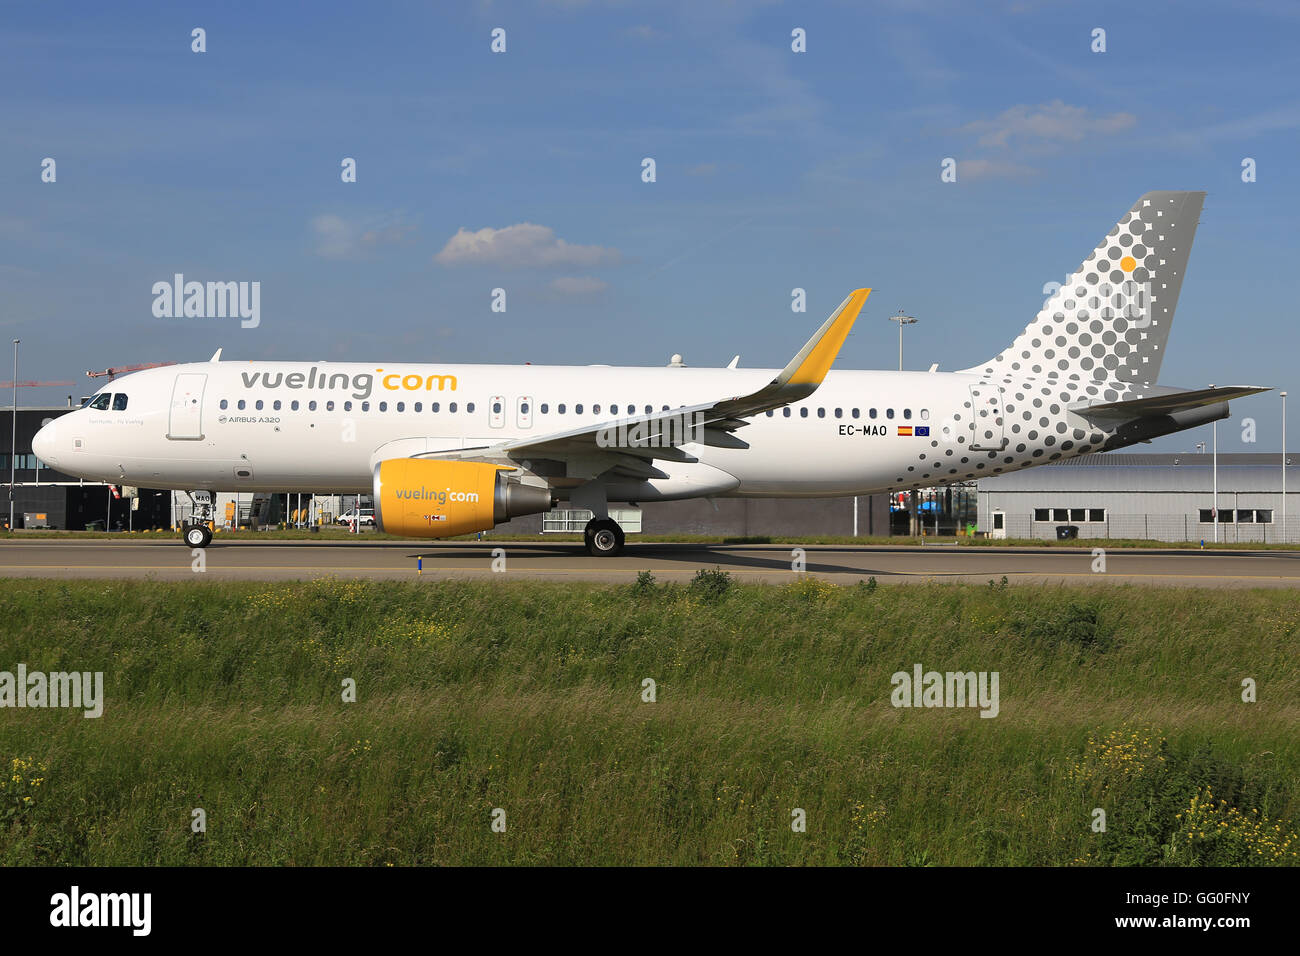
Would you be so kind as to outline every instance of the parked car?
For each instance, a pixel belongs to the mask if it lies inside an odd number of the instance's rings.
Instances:
[[[358,521],[362,525],[369,525],[373,526],[375,522],[375,513],[373,508],[363,507],[359,509],[359,519],[358,516],[358,509],[350,509],[342,514],[336,519],[336,523],[346,525],[351,525],[354,521]]]

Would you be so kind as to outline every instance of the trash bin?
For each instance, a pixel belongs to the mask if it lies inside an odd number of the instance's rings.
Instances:
[[[1079,526],[1068,525],[1064,526],[1056,526],[1057,540],[1063,540],[1078,539]]]

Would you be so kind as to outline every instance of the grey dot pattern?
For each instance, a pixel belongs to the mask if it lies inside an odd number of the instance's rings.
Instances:
[[[1204,196],[1203,192],[1151,192],[1139,200],[1047,302],[1042,310],[1014,343],[983,366],[969,370],[992,376],[1026,371],[1051,381],[1151,384],[1157,379]]]
[[[946,445],[942,465],[956,464],[953,451],[987,454],[988,463],[961,456],[960,467],[940,469],[918,450],[916,461],[888,490],[926,487],[934,481],[971,480],[989,472],[1001,473],[1071,456],[1097,452],[1115,430],[1071,411],[1072,406],[1142,397],[1157,378],[1205,193],[1152,192],[1138,201],[1067,280],[1014,343],[988,363],[965,371],[982,375],[975,408],[968,400],[943,431]]]

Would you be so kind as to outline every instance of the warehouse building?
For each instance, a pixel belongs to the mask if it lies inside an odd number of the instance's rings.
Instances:
[[[1300,542],[1300,471],[1288,457],[1285,480],[1287,502],[1283,507],[1283,467],[1280,453],[1217,455],[1217,502],[1214,493],[1216,473],[1214,456],[1207,454],[1108,454],[1085,456],[979,480],[979,529],[996,538],[1058,538],[1058,528],[1077,528],[1077,537],[1201,542],[1216,540],[1230,542]]]

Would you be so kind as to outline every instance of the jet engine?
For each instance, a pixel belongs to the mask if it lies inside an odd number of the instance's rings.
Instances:
[[[443,538],[489,529],[510,518],[550,510],[554,499],[549,488],[524,484],[510,474],[512,467],[479,462],[408,458],[381,461],[374,468],[373,497],[378,530],[397,535],[424,538]]]

